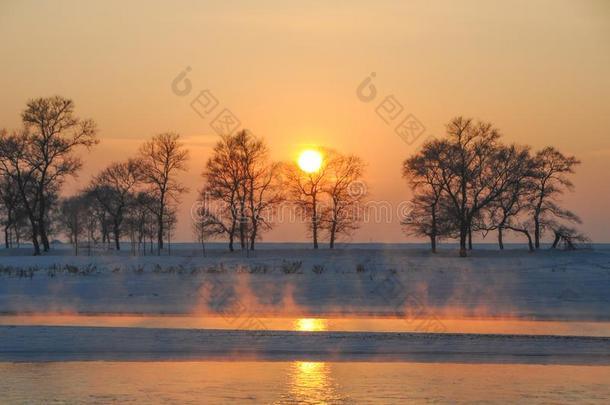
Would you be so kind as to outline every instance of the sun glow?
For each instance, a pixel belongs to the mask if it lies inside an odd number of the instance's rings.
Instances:
[[[295,325],[295,330],[299,331],[310,332],[314,332],[323,331],[327,330],[327,325],[326,320],[322,319],[306,318],[301,318],[296,320]]]
[[[320,152],[312,149],[308,149],[301,152],[298,159],[298,164],[301,170],[307,173],[313,173],[319,171],[323,161],[323,157]]]

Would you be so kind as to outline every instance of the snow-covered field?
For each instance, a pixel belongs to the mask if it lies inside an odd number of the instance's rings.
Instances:
[[[429,317],[450,318],[502,318],[610,321],[610,250],[600,249],[589,251],[540,251],[533,254],[520,250],[478,250],[468,258],[458,258],[450,249],[433,256],[423,249],[376,248],[347,248],[335,251],[285,248],[259,250],[249,258],[240,252],[211,251],[208,257],[197,256],[196,251],[176,250],[171,257],[115,255],[74,257],[66,253],[39,257],[22,255],[0,256],[0,312],[5,314],[50,312],[63,313],[204,314],[238,306],[242,312],[260,315],[357,315],[412,316],[424,314]]]
[[[7,322],[0,320],[0,360],[168,360],[233,358],[244,359],[434,361],[499,363],[590,364],[610,365],[610,338],[607,331],[610,315],[610,251],[606,247],[570,252],[544,250],[532,254],[517,248],[500,252],[490,249],[475,250],[469,258],[458,258],[451,248],[434,255],[419,247],[358,245],[330,251],[283,245],[266,247],[254,253],[228,253],[219,248],[209,250],[206,258],[196,249],[176,248],[170,256],[131,256],[127,253],[73,257],[67,248],[42,257],[31,257],[24,251],[13,251],[0,257],[0,311]],[[318,328],[315,317],[368,320],[392,318],[406,323],[404,330],[393,326],[362,327]],[[168,326],[159,328],[160,314],[219,320],[227,325],[198,327]],[[156,324],[105,324],[102,314],[155,318]],[[498,332],[486,325],[471,328],[474,319],[514,323]],[[87,322],[46,322],[59,314],[75,317],[88,314]],[[281,317],[301,322],[294,330],[268,320]],[[536,328],[536,321],[552,327]],[[458,327],[461,320],[472,329]]]

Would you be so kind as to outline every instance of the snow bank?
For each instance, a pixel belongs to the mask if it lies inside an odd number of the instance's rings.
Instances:
[[[433,256],[424,249],[405,249],[382,247],[315,251],[287,246],[276,249],[266,248],[246,256],[240,252],[230,254],[221,250],[211,250],[210,257],[195,256],[187,249],[175,251],[180,255],[171,257],[115,255],[73,257],[66,250],[44,257],[0,256],[0,313],[100,313],[165,314],[232,314],[236,308],[253,316],[308,315],[339,315],[343,314],[397,316],[428,319],[513,317],[529,319],[586,320],[610,320],[610,250],[565,252],[557,251],[541,251],[531,254],[522,250],[495,251],[491,250],[474,251],[470,258],[455,258],[455,252],[447,250]]]

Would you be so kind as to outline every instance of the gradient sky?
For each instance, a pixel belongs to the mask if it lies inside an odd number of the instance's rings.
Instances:
[[[18,128],[20,112],[29,98],[59,94],[74,99],[78,115],[92,118],[99,124],[101,144],[84,157],[87,163],[78,180],[67,185],[67,193],[82,187],[107,163],[133,155],[144,138],[170,130],[183,134],[191,151],[190,172],[182,178],[193,192],[183,198],[177,240],[192,240],[188,211],[202,182],[200,174],[217,135],[188,105],[199,90],[208,89],[252,131],[265,137],[276,160],[288,160],[305,144],[315,144],[359,155],[368,162],[366,178],[372,199],[396,204],[409,198],[409,190],[400,175],[401,163],[417,146],[404,143],[375,113],[375,107],[385,96],[394,95],[407,112],[418,117],[430,135],[442,135],[446,121],[459,114],[491,121],[503,132],[505,141],[528,144],[537,149],[550,144],[583,160],[575,178],[576,192],[564,198],[565,205],[583,216],[583,230],[596,242],[610,242],[610,1],[369,1],[319,1],[307,2],[259,1],[13,1],[1,0],[0,5],[0,127]],[[365,224],[352,241],[407,241],[395,219],[393,224]],[[283,224],[264,237],[269,241],[306,239],[302,226]],[[369,73],[376,72],[377,99],[367,104],[356,97],[356,88]],[[194,92],[184,98],[171,92],[171,81],[188,65]]]

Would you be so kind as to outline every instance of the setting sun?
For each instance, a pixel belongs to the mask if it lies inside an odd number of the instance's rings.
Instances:
[[[322,164],[323,160],[322,154],[315,150],[309,149],[303,151],[299,156],[298,160],[298,164],[301,169],[302,170],[307,173],[313,173],[319,171]]]

